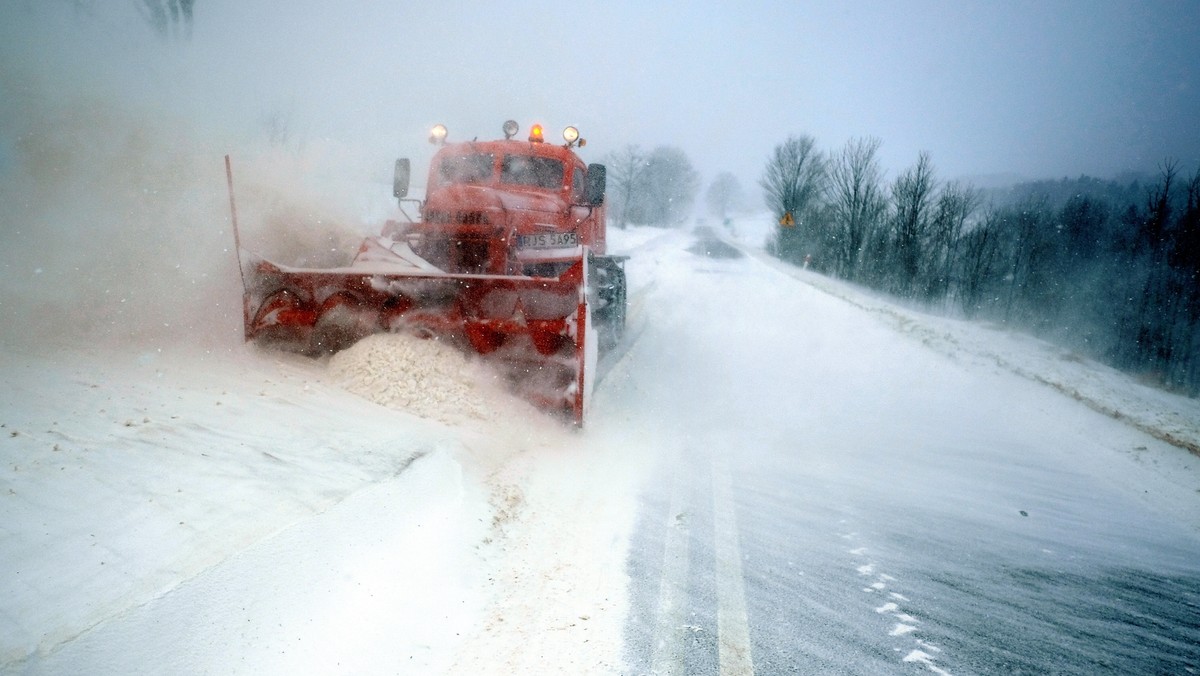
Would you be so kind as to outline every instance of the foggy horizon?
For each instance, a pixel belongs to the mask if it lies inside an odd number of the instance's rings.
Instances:
[[[731,10],[715,5],[673,12],[626,3],[586,4],[563,11],[533,2],[499,8],[453,2],[437,10],[380,1],[357,3],[354,11],[331,10],[316,2],[291,3],[283,14],[271,2],[198,1],[191,37],[160,38],[130,4],[8,2],[3,9],[0,123],[4,137],[19,135],[25,109],[13,99],[101,100],[161,114],[238,140],[266,139],[295,147],[323,143],[387,168],[389,156],[411,156],[420,168],[428,157],[427,129],[436,122],[448,125],[452,139],[499,137],[504,119],[543,123],[552,139],[568,124],[577,126],[589,143],[582,153],[591,162],[628,145],[678,147],[688,154],[706,185],[718,172],[733,172],[752,196],[771,149],[792,135],[811,134],[824,152],[835,151],[853,137],[881,138],[880,160],[889,181],[927,150],[940,179],[963,178],[984,186],[1016,181],[1155,172],[1169,158],[1188,174],[1200,167],[1200,133],[1193,118],[1200,105],[1200,48],[1192,37],[1200,21],[1200,4],[1180,2],[1074,4],[1023,2],[994,5],[927,2],[899,6],[878,2],[790,7],[761,2]]]

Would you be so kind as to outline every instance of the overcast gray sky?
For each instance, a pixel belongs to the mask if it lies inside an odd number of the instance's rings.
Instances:
[[[381,155],[421,155],[429,125],[443,121],[456,138],[497,136],[504,118],[543,122],[555,130],[575,123],[589,142],[584,156],[592,161],[625,144],[680,146],[708,181],[717,171],[732,170],[751,191],[771,148],[791,134],[811,133],[822,148],[835,149],[854,136],[877,135],[889,178],[927,149],[941,178],[1006,174],[1029,178],[1114,174],[1127,169],[1152,171],[1165,157],[1177,158],[1189,174],[1200,166],[1200,0],[1097,0],[729,2],[656,3],[643,0],[564,3],[362,0],[342,4],[316,0],[197,0],[192,42],[161,46],[137,20],[132,0],[96,2],[90,20],[101,29],[82,33],[29,7],[57,1],[0,0],[5,74],[47,61],[76,70],[91,86],[112,76],[126,95],[161,97],[215,124],[255,125],[273,114],[287,121],[294,137],[322,138],[379,149]]]

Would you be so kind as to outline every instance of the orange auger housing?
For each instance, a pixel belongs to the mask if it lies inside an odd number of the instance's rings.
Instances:
[[[239,250],[244,284],[245,339],[312,354],[341,350],[373,332],[402,331],[447,342],[477,354],[504,375],[512,389],[544,409],[561,413],[581,425],[588,405],[599,350],[619,341],[625,323],[624,257],[605,255],[605,166],[584,164],[573,150],[584,143],[572,126],[564,133],[565,145],[545,144],[539,124],[528,141],[514,140],[517,123],[510,121],[504,125],[505,140],[447,144],[445,127],[436,126],[430,140],[442,146],[431,161],[425,201],[408,199],[409,162],[397,160],[393,192],[402,205],[414,201],[421,217],[404,222],[388,221],[379,236],[365,239],[350,266],[330,269],[301,269],[280,265]]]

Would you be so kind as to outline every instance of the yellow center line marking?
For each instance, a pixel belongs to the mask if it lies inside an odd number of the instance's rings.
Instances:
[[[651,673],[664,676],[682,675],[684,671],[683,637],[684,613],[687,597],[690,528],[684,511],[686,482],[678,470],[673,475],[664,554]]]
[[[718,639],[719,673],[723,676],[748,676],[754,673],[749,634],[741,556],[731,478],[727,462],[723,459],[714,458],[712,479],[713,487],[715,546],[718,606]]]

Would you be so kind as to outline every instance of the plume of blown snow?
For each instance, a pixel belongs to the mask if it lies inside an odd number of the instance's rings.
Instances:
[[[189,104],[189,76],[199,68],[148,37],[145,46],[97,18],[72,16],[67,3],[37,3],[0,8],[0,205],[0,345],[25,347],[97,342],[144,343],[191,341],[212,349],[238,345],[242,318],[241,287],[223,156],[232,155],[235,193],[243,246],[285,264],[323,266],[347,262],[380,209],[365,206],[364,194],[373,189],[386,198],[386,186],[370,186],[365,168],[351,169],[364,155],[330,140],[285,147],[261,128],[261,113],[248,104],[245,120],[215,119]],[[119,48],[122,39],[134,46]]]
[[[368,336],[349,348],[332,356],[328,370],[345,389],[381,405],[447,423],[456,423],[468,420],[493,421],[501,418],[504,406],[516,408],[516,402],[509,401],[495,374],[460,351],[434,339],[426,339],[406,334],[385,333]]]

